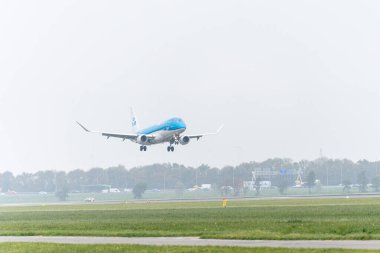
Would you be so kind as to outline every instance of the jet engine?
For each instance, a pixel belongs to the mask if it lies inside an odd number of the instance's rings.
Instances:
[[[149,138],[145,135],[139,135],[137,138],[137,143],[142,144],[143,144],[147,143],[148,139]]]
[[[183,136],[179,138],[179,141],[181,145],[185,145],[189,144],[190,140],[191,139],[187,136]]]

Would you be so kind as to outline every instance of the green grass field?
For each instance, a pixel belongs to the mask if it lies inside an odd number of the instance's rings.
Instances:
[[[22,207],[0,207],[0,235],[72,235],[125,236],[199,236],[203,238],[256,239],[380,239],[380,198],[362,198],[360,199],[319,199],[277,200],[231,201],[226,209],[221,208],[221,201],[215,202],[152,203],[132,203],[112,205],[91,204],[85,205],[74,205]]]
[[[112,253],[152,253],[156,252],[173,253],[188,253],[192,252],[211,253],[246,253],[250,252],[261,253],[286,253],[290,252],[299,253],[330,253],[334,252],[343,253],[352,253],[365,252],[370,253],[378,251],[352,250],[326,249],[296,249],[274,248],[253,248],[231,247],[209,247],[172,246],[150,246],[128,245],[75,245],[53,244],[31,243],[0,243],[0,252],[5,253],[22,253],[26,252],[31,253],[88,253],[105,253],[103,252]]]

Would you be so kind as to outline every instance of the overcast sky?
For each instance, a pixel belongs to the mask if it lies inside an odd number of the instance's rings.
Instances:
[[[380,160],[380,1],[281,1],[262,0],[258,1],[221,0],[163,1],[0,1],[0,171],[10,170],[15,173],[50,169],[67,170],[124,164],[127,168],[159,162],[174,162],[194,166],[204,163],[214,166],[232,165],[245,161],[284,157],[296,160],[317,158],[321,147],[326,156],[333,158]],[[187,122],[189,134],[213,131],[222,123],[226,125],[219,136],[209,136],[185,146],[178,147],[174,153],[168,153],[165,145],[151,146],[147,152],[140,152],[137,144],[85,133],[75,123],[75,119],[95,130],[130,132],[130,106],[134,107],[141,126],[147,126],[177,115]]]

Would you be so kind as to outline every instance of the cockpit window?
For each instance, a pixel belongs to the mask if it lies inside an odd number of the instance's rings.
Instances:
[[[182,120],[178,118],[175,118],[171,119],[167,122],[174,123],[178,123],[182,122]]]

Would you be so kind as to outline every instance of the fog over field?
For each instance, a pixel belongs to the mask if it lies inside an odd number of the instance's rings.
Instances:
[[[337,158],[380,160],[380,74],[379,1],[295,1],[227,1],[221,0],[205,1],[0,1],[0,173],[8,169],[14,173],[52,169],[69,171],[77,168],[88,169],[95,166],[107,167],[122,164],[128,168],[147,164],[174,162],[191,166],[206,164],[220,167],[252,160],[259,161],[274,157],[288,157],[296,160],[317,158],[321,147],[325,156]],[[149,147],[147,152],[140,152],[137,144],[87,134],[75,124],[76,120],[95,130],[130,132],[130,106],[134,107],[141,126],[147,126],[174,116],[182,117],[188,125],[188,134],[215,131],[222,122],[226,125],[219,136],[209,136],[176,149],[175,153],[167,153],[165,144]]]

